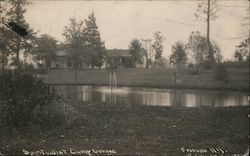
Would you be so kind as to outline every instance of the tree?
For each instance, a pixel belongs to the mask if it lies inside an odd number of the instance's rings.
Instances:
[[[161,34],[161,33],[162,32],[158,31],[154,33],[154,39],[153,46],[152,46],[155,53],[155,60],[156,60],[162,57],[163,47],[163,42],[165,39]]]
[[[63,34],[65,41],[64,43],[67,45],[71,45],[74,44],[81,43],[77,41],[79,41],[81,40],[83,28],[83,21],[79,21],[79,22],[74,18],[70,18],[69,21],[70,21],[70,25],[69,26],[65,26],[63,33]],[[75,39],[77,38],[78,40]],[[78,42],[76,43],[76,42],[76,41]]]
[[[208,46],[208,56],[210,64],[214,63],[215,62],[214,53],[213,47],[210,41],[210,22],[211,20],[215,20],[217,18],[217,14],[216,16],[218,9],[217,4],[217,0],[208,0],[206,1],[202,0],[198,2],[198,6],[196,10],[195,17],[202,19],[205,19],[207,23],[207,41],[206,39]]]
[[[235,60],[239,62],[248,61],[249,61],[249,41],[250,43],[249,37],[246,39],[238,45],[237,44],[234,56]]]
[[[213,51],[215,60],[215,63],[221,63],[221,62],[223,58],[221,54],[221,50],[218,44],[219,43],[214,42],[216,41],[211,41],[212,45],[211,43]]]
[[[75,81],[77,81],[77,73],[79,66],[81,66],[83,64],[86,57],[86,53],[85,49],[86,49],[83,44],[82,37],[83,26],[83,22],[82,21],[78,22],[75,18],[71,18],[70,20],[70,24],[69,26],[65,26],[65,31],[64,29],[63,35],[65,38],[65,47],[68,51],[69,54],[68,59],[72,61],[73,63],[73,67],[75,70]]]
[[[186,51],[185,45],[181,42],[177,41],[179,42],[174,43],[176,44],[172,46],[172,53],[170,57],[170,63],[172,63],[178,66],[178,68],[181,64],[185,64],[187,60]]]
[[[201,35],[200,32],[196,31],[198,32],[192,32],[189,37],[187,46],[188,50],[192,51],[191,52],[191,55],[194,60],[196,64],[197,73],[198,71],[199,73],[199,69],[202,64],[207,62],[211,63],[208,61],[210,60],[209,55],[209,50],[208,52],[209,47],[208,45],[207,38],[206,37]],[[215,55],[215,61],[220,62],[222,58],[219,47],[216,43],[217,42],[212,42],[213,52]]]
[[[7,23],[11,22],[21,27],[26,30],[27,30],[28,34],[27,36],[23,37],[20,36],[20,35],[13,31],[10,31],[10,30],[4,34],[7,41],[6,46],[6,51],[10,52],[11,53],[15,53],[16,56],[14,60],[14,64],[16,65],[17,69],[19,69],[20,63],[19,63],[20,58],[19,57],[21,50],[22,50],[27,53],[29,53],[32,51],[33,47],[35,44],[35,39],[34,35],[35,33],[33,31],[26,22],[24,18],[24,14],[26,11],[24,8],[27,3],[26,0],[9,0],[10,9],[7,11],[6,16],[8,18],[6,23]]]
[[[243,58],[242,54],[238,51],[235,51],[234,56],[234,57],[236,61],[241,63],[242,61],[243,63]]]
[[[227,69],[223,64],[219,63],[217,65],[216,63],[216,68],[214,68],[214,78],[217,80],[225,82],[223,83],[228,83],[229,81],[229,74]]]
[[[37,44],[36,51],[34,53],[35,57],[34,57],[37,62],[44,61],[45,61],[45,65],[48,69],[49,68],[52,60],[55,59],[55,53],[58,49],[57,44],[58,41],[53,37],[48,35],[49,34],[44,34],[40,36],[42,37],[37,38]]]
[[[106,54],[104,43],[101,39],[100,34],[99,30],[98,32],[98,27],[96,23],[96,19],[94,15],[94,12],[92,12],[85,21],[86,26],[83,31],[83,38],[84,43],[83,43],[86,48],[90,50],[88,50],[88,56],[87,54],[88,59],[86,60],[89,60],[85,62],[86,64],[91,66],[92,68],[95,67],[95,66],[100,68],[102,66],[105,54]]]
[[[140,61],[141,60],[140,56],[141,58],[140,53],[141,49],[142,49],[140,41],[138,39],[134,39],[130,44],[129,46],[130,52],[131,53],[133,57],[134,66],[135,68],[135,63],[136,61]]]
[[[1,35],[0,40],[0,52],[1,56],[0,54],[1,64],[1,68],[3,71],[6,64],[7,64],[6,49],[6,35],[5,37],[6,31],[6,27],[3,26],[3,20],[2,20],[6,13],[6,8],[2,7],[2,1],[0,1],[0,37]]]
[[[0,42],[0,50],[1,54],[0,56],[1,62],[1,66],[2,70],[4,69],[5,65],[6,65],[8,60],[6,56],[6,44],[7,44],[6,40],[5,36],[6,37],[4,34],[6,33],[6,29],[5,29],[2,27],[0,27],[0,37],[1,35]]]
[[[206,55],[207,45],[206,38],[203,36],[201,36],[200,32],[192,32],[190,36],[189,35],[188,43],[187,45],[189,50],[191,51],[191,55],[196,64],[197,73],[198,71],[199,73],[199,69],[201,64],[205,59]]]

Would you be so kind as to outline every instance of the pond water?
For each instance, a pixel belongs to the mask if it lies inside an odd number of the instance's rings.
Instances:
[[[205,90],[183,89],[165,89],[155,88],[133,87],[121,87],[113,88],[111,94],[111,88],[108,86],[97,86],[81,85],[77,86],[73,85],[65,85],[63,86],[55,86],[57,93],[61,95],[66,99],[72,101],[84,101],[109,103],[125,105],[143,105],[164,106],[187,107],[201,107],[205,106],[218,107],[241,106],[247,106],[249,105],[247,92],[231,91],[223,91]]]

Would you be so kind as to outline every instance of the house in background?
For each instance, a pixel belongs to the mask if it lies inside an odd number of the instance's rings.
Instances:
[[[111,50],[107,50],[107,54],[104,61],[103,68],[129,68],[134,67],[134,59],[129,49],[109,49]],[[140,60],[137,60],[135,63],[135,67],[138,68],[146,68],[147,59],[146,56],[146,50],[142,49],[139,54],[140,56]]]
[[[54,60],[51,61],[50,66],[51,69],[57,69],[61,68],[65,69],[69,68],[73,68],[73,64],[70,60],[69,62],[68,56],[68,52],[65,50],[60,50],[56,52],[55,51],[56,56]]]
[[[134,67],[134,59],[130,52],[130,50],[126,49],[111,49],[106,51],[106,55],[103,61],[103,64],[102,68],[104,69],[109,68],[130,68]],[[68,53],[70,53],[66,50],[60,50],[56,52],[55,51],[56,56],[55,59],[52,60],[50,64],[50,68],[53,69],[69,69],[73,68],[73,62],[68,59]],[[135,61],[135,67],[138,68],[146,68],[147,59],[146,56],[146,50],[142,49],[139,54],[140,58],[140,60]],[[82,67],[86,68],[90,68],[83,64]]]

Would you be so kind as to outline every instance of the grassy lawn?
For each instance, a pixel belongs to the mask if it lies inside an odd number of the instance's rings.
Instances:
[[[174,69],[121,69],[117,70],[117,85],[130,86],[157,87],[171,88],[175,87],[180,88],[192,88],[217,89],[224,89],[249,90],[249,69],[247,68],[245,69],[228,69],[229,72],[230,84],[226,84],[223,82],[216,80],[213,76],[213,71],[204,71],[199,75],[191,75],[190,70],[186,69],[186,70],[177,71]],[[47,83],[60,84],[82,84],[105,85],[109,85],[109,72],[106,70],[90,69],[88,70],[83,70],[78,72],[78,80],[76,83],[74,76],[74,71],[54,70],[49,71],[47,75],[48,79]],[[177,72],[177,79],[181,79],[181,83],[176,86],[173,84],[174,80],[174,72]]]
[[[112,149],[121,155],[168,155],[172,156],[179,155],[186,155],[181,150],[182,147],[186,149],[200,149],[221,148],[229,154],[245,152],[248,147],[248,107],[209,108],[179,108],[144,106],[124,106],[118,105],[96,104],[78,103],[73,105],[75,112],[76,119],[70,124],[62,128],[57,127],[51,131],[39,129],[25,137],[17,136],[7,139],[5,143],[1,145],[0,152],[11,154],[14,152],[22,154],[21,150],[25,149],[29,151],[35,151],[41,149],[48,150],[68,150],[71,148],[75,150],[100,149]]]

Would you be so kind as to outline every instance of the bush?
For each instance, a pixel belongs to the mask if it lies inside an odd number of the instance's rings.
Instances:
[[[249,61],[241,62],[227,61],[222,63],[224,64],[223,65],[227,68],[249,68]]]
[[[32,74],[9,71],[0,75],[0,87],[1,91],[0,93],[0,97],[2,97],[0,102],[3,104],[3,108],[0,113],[3,114],[4,112],[4,120],[7,128],[21,130],[25,127],[31,123],[36,123],[39,117],[37,115],[35,110],[39,109],[40,110],[46,106],[50,105],[54,102],[60,98],[56,94],[55,89],[51,87],[46,84],[40,79],[33,77]]]
[[[167,67],[167,60],[165,58],[161,57],[156,60],[155,61],[153,65],[154,68],[163,68]]]
[[[201,65],[205,70],[209,70],[212,69],[213,64],[212,64],[208,61],[204,61]]]
[[[229,75],[227,70],[224,66],[223,64],[218,64],[214,69],[214,76],[216,80],[225,81],[223,82],[228,83],[229,79]]]

